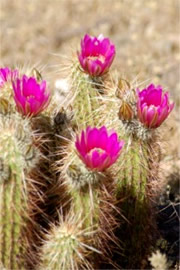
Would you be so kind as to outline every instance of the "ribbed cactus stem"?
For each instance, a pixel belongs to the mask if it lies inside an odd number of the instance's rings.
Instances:
[[[73,204],[74,212],[76,213],[80,212],[82,216],[83,221],[84,219],[83,226],[84,228],[88,228],[90,226],[94,228],[95,229],[97,229],[99,221],[99,208],[98,201],[99,203],[98,194],[98,190],[94,189],[92,185],[91,184],[88,186],[83,190],[77,190],[72,192],[73,200]]]
[[[84,164],[80,161],[77,155],[73,160],[66,173],[68,189],[69,189],[72,198],[71,207],[72,211],[76,216],[79,215],[80,219],[80,227],[82,231],[86,231],[87,235],[83,238],[84,244],[88,242],[90,247],[91,247],[87,255],[86,253],[84,260],[89,260],[91,256],[94,252],[102,253],[98,249],[96,240],[98,239],[98,231],[100,223],[100,183],[103,177],[99,174],[91,171],[86,168]],[[95,241],[95,231],[97,237]]]
[[[0,119],[0,263],[7,269],[24,269],[24,251],[26,239],[23,235],[25,226],[27,219],[27,201],[28,193],[25,178],[25,171],[27,172],[34,166],[38,151],[34,148],[31,136],[32,135],[28,120],[22,118],[17,115],[11,114],[13,115],[1,116]]]
[[[137,96],[135,90],[131,87],[129,83],[120,81],[120,83],[117,87],[117,89],[109,89],[108,97],[106,98],[105,111],[108,111],[109,115],[108,120],[104,119],[107,127],[115,129],[120,137],[126,142],[120,157],[115,165],[116,177],[116,197],[118,201],[118,207],[122,214],[119,218],[121,225],[116,231],[116,235],[123,245],[123,256],[117,255],[119,265],[127,269],[134,269],[146,267],[148,265],[143,265],[143,260],[146,259],[149,252],[152,246],[152,241],[155,231],[155,221],[152,209],[152,198],[156,182],[158,161],[159,162],[157,155],[159,152],[156,141],[156,134],[155,130],[145,128],[138,120],[137,111]]]
[[[2,145],[8,148],[3,147],[3,149],[6,153],[6,161],[8,165],[9,169],[9,174],[6,179],[2,179],[0,185],[0,242],[0,247],[1,261],[4,266],[8,269],[22,269],[21,261],[20,256],[22,253],[21,233],[24,225],[25,220],[26,198],[27,195],[25,191],[25,187],[24,183],[22,165],[23,160],[16,146],[16,141],[15,143],[14,138],[8,137],[6,141],[2,141]],[[9,153],[5,151],[10,151]]]
[[[72,208],[74,213],[81,213],[84,225],[85,227],[97,225],[96,223],[99,222],[99,203],[100,189],[100,185],[103,185],[103,180],[107,179],[104,174],[100,173],[87,169],[85,165],[79,158],[76,153],[74,149],[74,144],[68,149],[71,150],[71,154],[69,153],[65,162],[70,165],[68,167],[64,167],[65,169],[63,172],[66,180],[65,181],[72,198]]]
[[[75,270],[84,269],[93,269],[91,261],[87,259],[87,254],[88,254],[95,250],[88,241],[90,234],[94,235],[94,231],[92,231],[90,227],[88,230],[82,230],[82,219],[81,215],[75,215],[72,211],[66,216],[65,220],[61,220],[59,225],[53,225],[50,232],[48,234],[45,242],[42,248],[42,261],[39,269],[46,269],[44,268],[51,269],[62,270],[71,269]]]
[[[99,265],[99,261],[97,260],[97,256],[103,256],[105,252],[108,238],[107,233],[111,239],[114,222],[111,205],[112,201],[111,197],[109,194],[109,189],[108,185],[113,181],[104,174],[89,170],[79,158],[75,152],[74,145],[69,145],[66,158],[65,156],[63,163],[62,174],[59,180],[66,188],[71,197],[70,214],[68,212],[64,222],[50,232],[47,240],[45,244],[42,248],[42,261],[41,268],[62,269],[96,269]],[[62,237],[62,229],[65,226],[66,231],[69,227],[73,230],[67,237],[65,243]],[[54,255],[49,256],[47,250],[51,246],[54,251]],[[75,230],[77,235],[76,240],[72,246],[72,233],[74,236]],[[108,225],[104,224],[106,217],[110,218]],[[65,264],[65,255],[70,254],[71,260],[67,258]],[[70,216],[74,217],[75,219],[71,225],[71,221]],[[51,234],[55,234],[55,237]]]
[[[98,124],[99,123],[100,115],[97,116],[97,111],[100,105],[100,94],[97,88],[96,89],[96,84],[89,75],[80,70],[79,65],[74,66],[74,70],[72,78],[72,93],[73,99],[71,105],[73,108],[75,124],[83,128],[89,125],[93,126]]]
[[[117,195],[119,191],[121,194],[123,187],[126,191],[127,188],[131,189],[132,193],[131,195],[138,197],[141,201],[142,199],[143,201],[146,190],[146,185],[148,180],[149,174],[149,170],[147,153],[147,149],[148,145],[145,143],[137,139],[131,138],[127,142],[127,146],[119,160],[119,164],[122,166],[120,171],[118,175],[117,190]],[[123,176],[123,180],[122,182],[122,178]]]
[[[127,142],[127,148],[122,155],[119,160],[119,164],[123,164],[118,174],[117,191],[117,199],[125,198],[121,204],[120,202],[120,208],[123,212],[123,214],[129,223],[126,222],[120,229],[119,236],[121,241],[125,240],[124,241],[124,250],[126,258],[126,267],[133,268],[138,268],[149,251],[151,243],[152,234],[151,233],[153,224],[151,212],[152,207],[151,196],[150,194],[151,190],[151,186],[156,173],[153,169],[151,157],[148,151],[152,149],[148,142],[142,140],[137,138],[130,137],[129,142]],[[124,233],[127,237],[128,234],[128,238],[123,238]],[[156,162],[155,157],[153,162]]]
[[[72,198],[72,202],[71,204],[72,210],[76,215],[80,215],[82,222],[82,229],[86,231],[90,230],[90,233],[93,229],[95,231],[96,237],[91,233],[89,235],[88,240],[95,249],[96,253],[99,249],[99,253],[104,257],[108,249],[107,245],[109,239],[113,242],[114,238],[113,230],[115,225],[114,212],[115,207],[114,204],[114,200],[112,197],[113,192],[112,192],[114,184],[111,176],[106,173],[89,170],[76,156],[73,160],[66,172],[67,177],[66,181]],[[95,260],[95,264],[98,269],[98,261]],[[93,259],[97,256],[94,254]],[[106,225],[103,223],[107,221]],[[108,233],[109,238],[107,236]],[[108,218],[109,220],[107,223]]]

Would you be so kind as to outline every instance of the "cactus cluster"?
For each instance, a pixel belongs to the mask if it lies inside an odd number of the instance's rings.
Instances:
[[[158,185],[158,172],[160,153],[158,128],[168,116],[175,104],[170,104],[168,93],[163,93],[162,87],[151,84],[141,91],[136,85],[132,85],[126,79],[113,77],[110,68],[115,56],[115,46],[109,39],[102,36],[92,37],[86,34],[81,43],[81,49],[73,59],[68,71],[69,90],[68,95],[63,104],[59,104],[40,73],[36,68],[26,72],[4,68],[0,68],[0,263],[3,269],[43,269],[64,270],[71,269],[75,270],[84,269],[142,269],[147,267],[148,259],[155,244],[156,231],[154,202]]]

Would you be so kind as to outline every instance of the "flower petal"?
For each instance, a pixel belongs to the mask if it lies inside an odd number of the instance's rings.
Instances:
[[[84,70],[87,73],[91,76],[101,76],[107,72],[111,65],[115,55],[115,48],[114,44],[112,44],[108,38],[104,38],[101,34],[99,37],[92,37],[86,34],[81,42],[81,51],[77,53],[79,60],[81,66]]]
[[[174,105],[169,103],[169,93],[167,92],[163,94],[162,88],[160,85],[156,86],[152,84],[150,84],[147,88],[140,91],[138,88],[136,91],[138,99],[137,102],[137,114],[140,121],[148,128],[155,128],[159,127],[162,123],[168,116],[168,115],[173,108]]]
[[[119,141],[118,138],[117,133],[113,131],[108,132],[105,126],[102,126],[100,129],[88,127],[85,131],[82,131],[81,136],[77,136],[76,138],[75,145],[81,159],[85,164],[87,167],[93,170],[102,171],[106,169],[110,166],[116,161],[120,154],[122,148],[124,144],[124,141]]]

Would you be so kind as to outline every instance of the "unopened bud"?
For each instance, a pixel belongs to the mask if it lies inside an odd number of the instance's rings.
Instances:
[[[120,107],[118,115],[119,117],[119,119],[127,121],[129,121],[133,118],[134,114],[132,107],[127,103],[125,102],[124,101]]]
[[[41,82],[43,79],[41,73],[35,68],[33,68],[31,74],[32,72],[32,76],[37,79],[38,82]]]
[[[119,79],[118,84],[118,86],[116,92],[116,96],[121,99],[122,99],[125,93],[131,88],[130,84],[127,80],[123,79]]]
[[[3,98],[0,98],[0,113],[5,114],[9,113],[8,112],[9,107],[9,103],[7,99]]]

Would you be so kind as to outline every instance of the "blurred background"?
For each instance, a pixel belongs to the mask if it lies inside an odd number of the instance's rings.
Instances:
[[[0,0],[0,65],[13,67],[19,65],[24,66],[28,65],[31,66],[38,65],[43,67],[43,76],[49,80],[53,88],[57,79],[60,79],[63,72],[63,63],[66,55],[70,57],[73,51],[75,54],[79,47],[80,39],[87,33],[98,36],[101,32],[104,36],[110,37],[116,46],[117,55],[113,64],[113,68],[118,70],[120,76],[130,80],[137,78],[139,82],[143,82],[142,87],[152,82],[155,84],[161,84],[165,90],[170,91],[171,98],[176,104],[175,109],[161,129],[161,133],[164,141],[162,157],[162,172],[166,177],[163,179],[169,179],[169,175],[179,171],[180,165],[179,137],[180,135],[179,115],[180,101],[180,50],[180,0]]]

